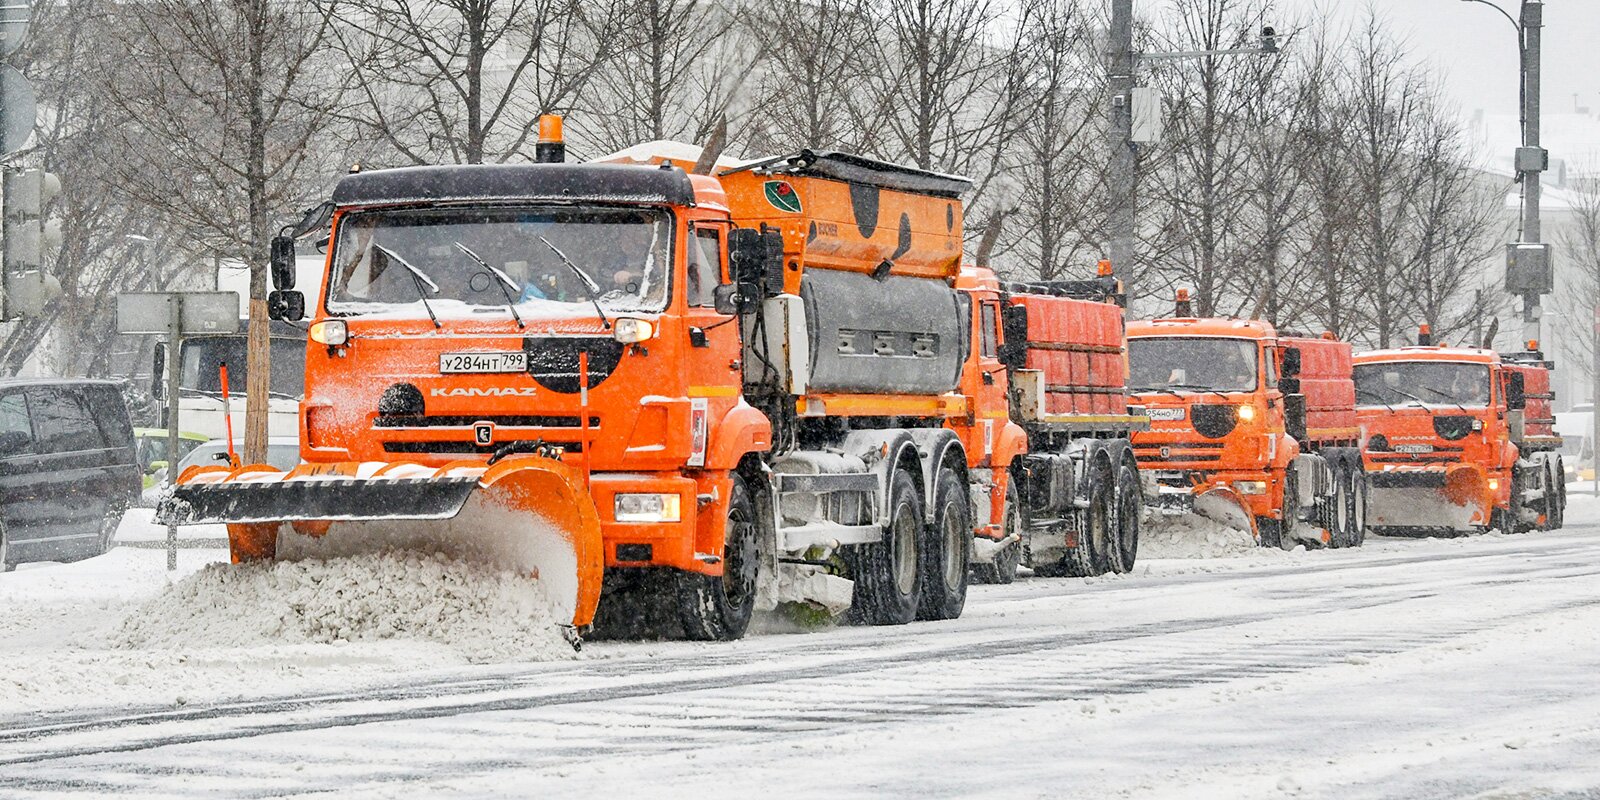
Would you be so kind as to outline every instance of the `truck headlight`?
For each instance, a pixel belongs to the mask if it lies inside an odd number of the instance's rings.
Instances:
[[[654,331],[653,325],[649,321],[632,318],[619,318],[614,321],[613,336],[616,341],[625,344],[633,344],[643,342],[653,337]]]
[[[348,340],[348,331],[346,323],[342,320],[325,320],[311,325],[308,331],[309,338],[318,343],[328,346],[339,346],[345,344]]]
[[[1240,421],[1249,422],[1253,420],[1256,414],[1256,408],[1252,405],[1246,404],[1242,404],[1237,407],[1237,416]]]
[[[614,519],[618,522],[652,523],[661,522],[677,522],[681,520],[681,497],[676,494],[652,493],[629,493],[614,495]]]
[[[1266,493],[1267,489],[1267,482],[1259,480],[1248,480],[1244,481],[1236,481],[1232,484],[1240,494],[1249,495],[1261,495]]]

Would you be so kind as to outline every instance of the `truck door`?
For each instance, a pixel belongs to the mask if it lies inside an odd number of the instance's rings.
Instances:
[[[706,398],[714,401],[711,406],[730,407],[742,390],[741,347],[737,322],[732,317],[718,313],[713,307],[713,290],[727,280],[726,263],[726,240],[727,224],[695,220],[689,227],[686,289],[688,338],[686,353],[686,371],[689,378],[691,399]]]
[[[974,345],[978,348],[980,376],[977,399],[977,415],[982,437],[982,454],[985,461],[993,454],[994,444],[1008,417],[1008,408],[1006,371],[999,359],[999,343],[1001,339],[1001,315],[998,300],[991,298],[979,301]]]

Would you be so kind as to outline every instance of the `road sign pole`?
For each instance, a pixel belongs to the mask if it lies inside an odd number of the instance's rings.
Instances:
[[[166,491],[170,493],[175,485],[179,463],[179,401],[181,366],[181,341],[183,334],[183,293],[168,294],[169,313],[167,367],[167,451]],[[172,571],[177,569],[177,523],[169,518],[166,527],[167,570]]]

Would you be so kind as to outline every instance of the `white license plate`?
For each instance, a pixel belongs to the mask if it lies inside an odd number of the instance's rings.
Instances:
[[[440,373],[510,373],[527,371],[527,356],[524,351],[514,352],[478,352],[444,353],[439,356]]]
[[[1398,444],[1393,447],[1394,452],[1406,454],[1428,454],[1434,452],[1435,448],[1430,444]]]
[[[1177,421],[1185,419],[1186,415],[1186,408],[1182,407],[1155,407],[1153,408],[1146,408],[1146,416],[1153,421]]]

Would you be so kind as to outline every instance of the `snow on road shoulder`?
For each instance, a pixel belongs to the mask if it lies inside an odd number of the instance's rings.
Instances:
[[[522,575],[481,564],[413,551],[394,551],[363,556],[244,564],[214,564],[179,582],[129,615],[110,641],[120,649],[265,646],[274,644],[335,643],[397,639],[429,641],[451,647],[470,663],[564,658],[573,652],[560,635],[539,584]]]
[[[543,608],[537,585],[520,577],[425,556],[394,556],[334,567],[324,562],[238,567],[226,564],[227,550],[190,544],[178,550],[179,569],[168,573],[163,550],[120,546],[105,555],[72,564],[26,564],[0,577],[0,718],[91,707],[180,705],[293,694],[313,690],[355,690],[456,671],[469,664],[573,657]]]

